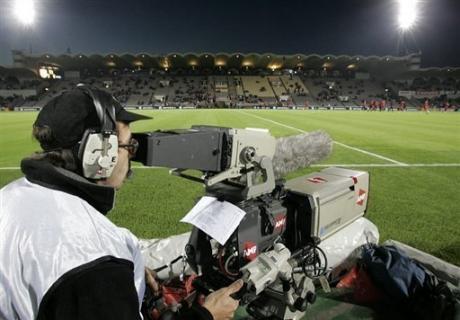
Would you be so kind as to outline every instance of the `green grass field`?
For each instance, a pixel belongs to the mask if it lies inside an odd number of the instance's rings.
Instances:
[[[155,119],[132,124],[133,131],[144,131],[160,129],[187,128],[194,124],[203,124],[233,127],[267,127],[276,137],[320,129],[329,133],[336,142],[332,155],[320,165],[338,165],[369,171],[371,178],[370,197],[367,217],[376,224],[380,232],[381,240],[396,239],[460,266],[460,113],[426,113],[313,111],[201,110],[175,110],[171,111],[144,111]],[[135,168],[135,179],[127,182],[125,186],[117,195],[117,208],[107,216],[117,224],[129,228],[139,237],[148,238],[162,237],[190,230],[190,226],[177,222],[203,193],[203,187],[198,184],[168,175],[168,169],[155,169]],[[23,157],[38,149],[37,143],[33,141],[30,130],[37,113],[24,113],[2,112],[0,116],[0,168],[13,167],[8,169],[0,169],[0,187],[21,176],[21,171],[16,168]],[[289,178],[320,169],[313,167],[290,174]]]

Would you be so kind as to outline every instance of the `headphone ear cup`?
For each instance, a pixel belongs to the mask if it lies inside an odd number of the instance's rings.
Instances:
[[[93,133],[95,133],[95,131],[91,129],[87,129],[84,133],[79,145],[78,152],[78,158],[81,163],[83,159],[83,157],[84,151],[88,140],[88,136]]]
[[[92,179],[102,179],[110,177],[118,160],[118,138],[116,132],[115,107],[111,104],[107,104],[105,96],[102,96],[99,90],[93,90],[89,87],[83,86],[78,87],[85,92],[92,100],[101,125],[96,131],[91,129],[86,130],[83,136],[78,149],[78,157],[80,161],[83,174],[84,177]]]
[[[97,180],[98,179],[102,179],[110,177],[118,160],[118,140],[117,135],[113,134],[108,135],[104,135],[101,133],[95,133],[94,131],[88,133],[82,140],[79,152],[79,156],[81,160],[82,168],[84,177]]]

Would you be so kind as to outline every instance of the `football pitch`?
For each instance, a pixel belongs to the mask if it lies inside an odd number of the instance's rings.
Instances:
[[[380,233],[380,240],[393,239],[403,242],[460,266],[460,113],[385,112],[343,111],[210,110],[168,110],[164,111],[141,111],[155,119],[133,123],[132,128],[134,132],[181,128],[188,128],[195,124],[201,124],[243,128],[267,128],[276,137],[298,134],[307,131],[324,130],[334,139],[333,152],[329,158],[311,167],[289,174],[288,179],[329,166],[340,166],[370,172],[370,189],[369,204],[366,217],[376,224]],[[191,230],[190,226],[179,222],[205,190],[200,184],[168,175],[168,169],[152,168],[142,168],[135,164],[135,176],[117,193],[116,208],[107,216],[118,225],[130,229],[141,238],[158,238]],[[38,145],[31,137],[31,127],[37,113],[31,112],[1,112],[0,117],[0,187],[21,176],[18,166],[22,158],[39,149]]]

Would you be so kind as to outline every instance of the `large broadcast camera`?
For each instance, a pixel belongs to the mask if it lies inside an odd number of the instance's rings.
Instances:
[[[332,167],[287,181],[276,179],[273,164],[277,140],[265,129],[241,129],[205,126],[194,126],[190,129],[137,133],[132,136],[139,141],[139,150],[135,159],[147,166],[170,167],[172,174],[203,183],[207,195],[232,204],[246,212],[236,229],[223,245],[198,228],[193,228],[186,250],[187,262],[199,277],[193,282],[196,289],[204,293],[226,286],[242,276],[246,286],[238,296],[250,314],[257,319],[299,319],[304,315],[308,305],[315,301],[314,279],[324,274],[327,268],[326,254],[317,246],[320,242],[364,215],[367,205],[367,196],[369,185],[369,175],[365,172]],[[199,170],[202,176],[198,176],[191,170]]]

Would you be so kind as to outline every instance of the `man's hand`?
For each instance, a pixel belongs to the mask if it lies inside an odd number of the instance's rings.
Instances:
[[[146,267],[145,268],[145,278],[146,284],[150,289],[154,297],[155,296],[159,296],[160,292],[160,288],[158,283],[155,279],[156,275],[155,271],[152,270]]]
[[[242,288],[243,284],[244,284],[242,279],[236,281],[229,286],[218,290],[214,292],[207,296],[205,301],[203,305],[213,316],[215,320],[225,320],[232,319],[235,311],[239,304],[237,300],[233,299],[230,295],[237,292]]]

